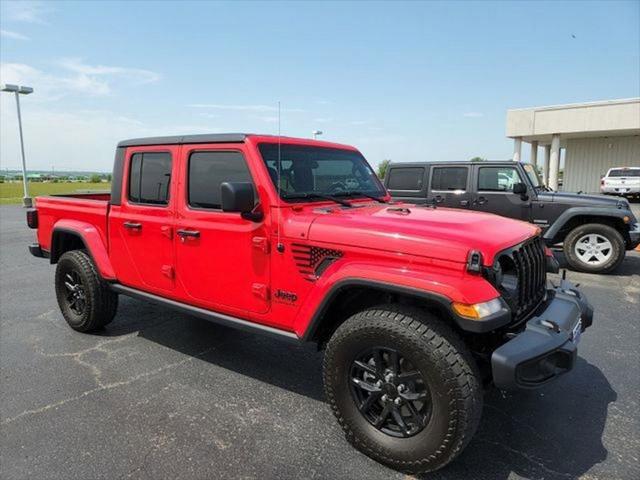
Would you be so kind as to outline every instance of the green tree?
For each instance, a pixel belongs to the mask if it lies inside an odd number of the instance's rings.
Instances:
[[[486,161],[486,159],[482,157],[477,156],[470,159],[471,162],[481,162]]]
[[[378,169],[377,174],[380,179],[384,179],[387,170],[391,161],[390,159],[383,159],[378,166]]]
[[[100,183],[101,181],[101,176],[97,174],[94,174],[90,176],[90,182],[93,183]]]

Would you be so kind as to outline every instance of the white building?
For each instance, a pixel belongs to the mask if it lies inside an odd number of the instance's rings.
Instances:
[[[627,99],[509,110],[507,114],[506,136],[514,139],[513,161],[522,160],[522,142],[530,143],[531,149],[530,163],[541,165],[546,184],[554,190],[558,190],[558,175],[562,150],[564,150],[564,163],[563,190],[568,191],[599,192],[600,179],[610,167],[627,166],[640,166],[640,98]],[[544,147],[544,161],[540,160],[538,154],[539,147]]]

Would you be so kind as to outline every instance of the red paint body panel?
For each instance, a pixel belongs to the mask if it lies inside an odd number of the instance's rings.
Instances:
[[[38,241],[43,249],[50,249],[52,231],[57,225],[77,232],[83,238],[102,275],[125,285],[189,304],[238,317],[303,335],[315,313],[336,284],[351,280],[367,280],[434,293],[450,300],[470,304],[497,298],[498,292],[483,277],[466,272],[467,256],[471,250],[481,251],[485,265],[492,265],[495,254],[540,233],[534,225],[493,215],[459,210],[402,205],[407,209],[398,212],[398,204],[382,204],[366,199],[351,200],[355,208],[345,209],[330,201],[287,203],[279,198],[257,148],[261,142],[278,142],[277,137],[250,135],[243,143],[145,146],[125,148],[122,204],[109,206],[108,195],[52,197],[39,197],[35,203],[39,213]],[[264,214],[263,222],[252,222],[235,213],[191,208],[187,200],[187,171],[189,155],[194,151],[240,151],[244,156],[259,198],[257,209]],[[133,204],[127,198],[130,159],[134,152],[170,152],[172,159],[170,198],[167,207]],[[310,247],[335,250],[341,255],[317,278],[300,267],[300,254]],[[356,150],[352,147],[328,142],[282,137],[282,143]],[[175,234],[180,228],[200,232],[199,238],[182,238]],[[125,229],[125,222],[140,223],[140,229]],[[275,249],[280,241],[284,246],[284,253]]]

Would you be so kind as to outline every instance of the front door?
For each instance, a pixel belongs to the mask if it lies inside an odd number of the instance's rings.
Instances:
[[[180,205],[177,213],[176,230],[177,279],[189,302],[216,309],[221,308],[240,315],[244,312],[264,313],[269,309],[269,248],[267,231],[263,223],[243,219],[239,213],[223,212],[221,208],[221,183],[226,182],[253,182],[243,151],[237,144],[227,145],[210,145],[184,146],[181,154],[182,162],[181,172],[185,193],[180,199]]]
[[[470,203],[468,186],[469,170],[468,166],[439,166],[431,168],[429,187],[427,198],[428,203],[433,202],[438,205],[454,208],[468,208]]]
[[[121,205],[112,205],[109,216],[109,230],[111,257],[118,280],[122,284],[147,291],[165,294],[172,291],[174,286],[174,261],[172,232],[176,202],[172,174],[179,149],[175,146],[129,148],[127,152],[123,182],[123,196]]]
[[[530,199],[523,199],[521,195],[513,193],[513,184],[518,183],[525,183],[515,166],[493,165],[483,166],[477,165],[475,169],[474,181],[475,187],[475,193],[472,205],[474,210],[497,214],[506,217],[528,221],[530,214]]]

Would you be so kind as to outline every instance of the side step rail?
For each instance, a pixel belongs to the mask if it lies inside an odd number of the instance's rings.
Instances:
[[[158,296],[153,294],[135,289],[116,283],[111,283],[110,288],[114,291],[124,295],[162,305],[189,315],[195,316],[215,323],[256,333],[265,334],[279,339],[297,343],[302,341],[295,333],[259,324],[225,314],[215,312]]]

